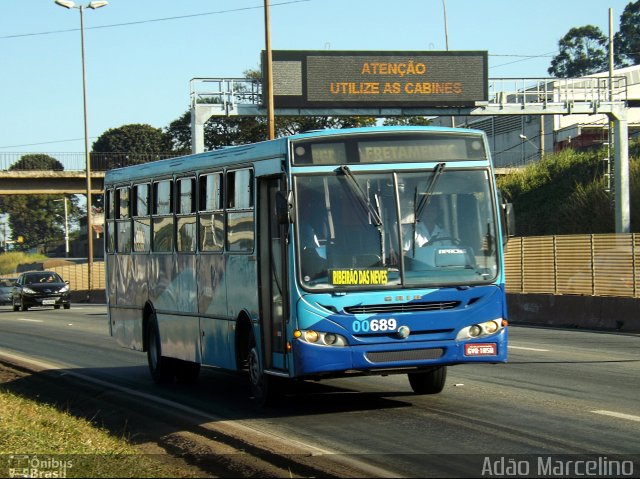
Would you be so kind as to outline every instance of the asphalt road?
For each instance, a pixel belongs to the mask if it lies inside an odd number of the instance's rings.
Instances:
[[[614,457],[635,462],[633,476],[638,478],[640,451],[640,335],[538,328],[510,327],[509,363],[498,365],[460,365],[449,368],[447,385],[441,394],[433,396],[414,396],[405,375],[343,379],[296,385],[276,409],[258,410],[248,398],[246,377],[205,369],[197,385],[159,387],[150,382],[144,354],[120,348],[108,335],[105,306],[74,304],[71,310],[32,310],[14,313],[7,307],[0,308],[0,355],[24,356],[102,381],[99,386],[107,390],[113,386],[164,400],[215,417],[217,421],[313,450],[321,464],[324,457],[337,457],[371,466],[370,474],[423,477],[499,475],[500,461],[543,461],[543,468],[556,464],[547,462],[585,457],[607,465]],[[561,465],[554,472],[572,472]]]

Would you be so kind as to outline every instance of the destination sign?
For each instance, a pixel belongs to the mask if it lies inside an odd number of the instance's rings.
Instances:
[[[471,133],[464,135],[451,135],[444,133],[431,132],[427,134],[406,134],[388,135],[384,137],[344,137],[339,141],[325,141],[313,138],[295,141],[293,149],[293,161],[295,166],[314,165],[339,165],[361,163],[386,163],[459,161],[485,159],[486,153],[482,137],[476,133]]]
[[[386,285],[388,280],[388,270],[385,268],[354,268],[350,269],[330,269],[329,274],[330,284],[335,285],[347,285],[351,286],[360,285]]]
[[[478,102],[488,100],[488,56],[486,51],[408,52],[326,51],[288,51],[278,50],[272,52],[274,101],[275,107],[321,108],[364,107],[420,107],[473,106]]]

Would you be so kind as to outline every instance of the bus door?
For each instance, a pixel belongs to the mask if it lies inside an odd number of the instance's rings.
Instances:
[[[281,224],[278,220],[278,213],[276,204],[278,191],[285,193],[286,183],[282,177],[258,178],[259,184],[259,252],[259,273],[261,324],[263,339],[263,347],[264,369],[277,370],[287,370],[288,366],[286,352],[286,320],[288,316],[289,302],[287,274],[287,245],[286,236],[288,232],[288,224]]]

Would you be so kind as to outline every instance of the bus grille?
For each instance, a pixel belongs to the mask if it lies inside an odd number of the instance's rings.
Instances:
[[[376,305],[362,305],[345,307],[344,311],[349,314],[403,313],[412,312],[419,312],[439,310],[446,310],[455,308],[460,305],[460,301],[437,301],[433,302],[409,303],[378,304]]]
[[[444,353],[444,349],[440,348],[432,348],[430,349],[419,349],[413,350],[393,351],[371,352],[366,353],[366,358],[373,363],[409,361],[439,359]]]

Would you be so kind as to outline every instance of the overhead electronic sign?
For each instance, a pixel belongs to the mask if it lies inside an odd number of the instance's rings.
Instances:
[[[486,51],[429,51],[425,52],[407,51],[304,51],[276,50],[272,53],[272,70],[275,108],[337,108],[452,107],[475,106],[477,102],[488,102],[488,55]]]

